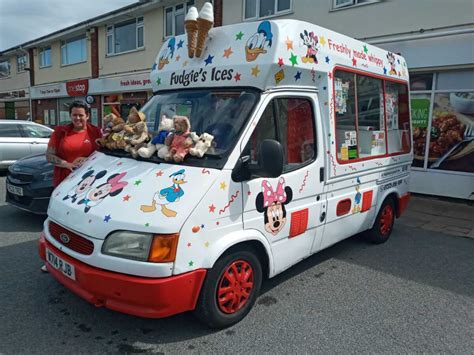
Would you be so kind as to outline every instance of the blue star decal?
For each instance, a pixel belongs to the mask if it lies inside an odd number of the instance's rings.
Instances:
[[[329,65],[330,60],[329,56],[326,56],[325,59],[326,63],[328,63]]]
[[[158,64],[154,63],[151,69],[153,71],[156,69],[157,65]]]
[[[110,215],[106,215],[104,218],[104,222],[107,222],[108,223],[110,219],[111,221],[111,215],[109,214]]]
[[[208,64],[212,64],[212,59],[213,61],[214,56],[208,55],[207,59],[205,59],[206,67]]]
[[[179,49],[183,47],[183,45],[184,41],[182,40],[180,40],[177,45],[177,49]]]
[[[387,73],[387,68],[384,67],[383,69],[384,73],[385,76]]]
[[[302,78],[301,77],[302,72],[298,71],[297,70],[297,74],[294,76],[295,80],[296,81]]]
[[[325,86],[323,86],[323,90],[327,90],[327,87]]]

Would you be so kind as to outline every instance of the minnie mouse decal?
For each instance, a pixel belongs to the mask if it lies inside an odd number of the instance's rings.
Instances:
[[[256,202],[256,207],[259,212],[264,213],[264,223],[266,231],[274,235],[280,232],[283,228],[286,222],[286,214],[285,205],[292,201],[292,189],[289,187],[285,187],[285,181],[283,177],[280,177],[276,190],[273,191],[272,187],[267,180],[262,180],[262,191],[257,195]]]
[[[120,181],[127,173],[117,173],[111,175],[107,180],[107,182],[100,185],[92,189],[87,193],[87,197],[79,201],[77,205],[85,204],[84,211],[86,213],[93,207],[98,205],[108,196],[114,197],[121,193],[124,187],[128,185],[128,182]]]
[[[95,181],[101,178],[106,175],[107,171],[103,170],[94,175],[94,170],[88,170],[82,177],[78,184],[67,193],[63,199],[65,200],[71,199],[71,203],[75,203],[77,199],[81,199],[91,188]]]
[[[396,62],[396,59],[393,53],[389,52],[386,56],[390,65],[390,69],[389,74],[391,75],[395,75],[397,74],[395,62]]]

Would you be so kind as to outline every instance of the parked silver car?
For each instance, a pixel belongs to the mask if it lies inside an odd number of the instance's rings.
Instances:
[[[51,128],[42,125],[27,121],[17,120],[0,120],[0,169],[4,169],[19,159],[34,154],[45,153],[49,139],[53,131]]]

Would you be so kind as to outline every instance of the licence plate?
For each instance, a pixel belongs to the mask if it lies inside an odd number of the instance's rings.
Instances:
[[[7,191],[15,195],[22,196],[23,196],[23,189],[20,187],[16,187],[18,186],[11,185],[7,183],[6,185]]]
[[[56,269],[60,271],[66,276],[72,279],[73,280],[75,280],[75,271],[74,266],[65,261],[53,253],[53,252],[46,248],[46,261]]]

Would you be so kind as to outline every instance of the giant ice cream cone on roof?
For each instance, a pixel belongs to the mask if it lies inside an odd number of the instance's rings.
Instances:
[[[195,53],[196,57],[200,57],[203,51],[206,38],[210,29],[211,29],[214,23],[213,8],[212,3],[206,2],[199,13],[199,16],[197,20],[198,26],[198,33],[196,49]]]
[[[198,33],[198,21],[197,23],[198,13],[197,8],[193,6],[189,9],[185,19],[185,26],[187,35],[188,43],[188,54],[189,58],[193,58],[196,46],[197,39]]]

